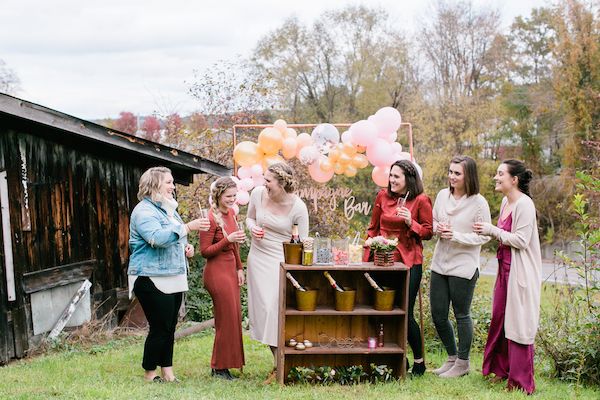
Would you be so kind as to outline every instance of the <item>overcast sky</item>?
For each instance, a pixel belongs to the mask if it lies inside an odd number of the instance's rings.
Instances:
[[[188,82],[193,80],[194,70],[203,70],[219,60],[248,56],[260,38],[278,27],[291,15],[296,15],[302,22],[310,23],[325,10],[340,8],[347,4],[362,4],[382,7],[389,12],[392,21],[409,33],[415,29],[416,21],[424,16],[431,4],[431,0],[369,0],[357,1],[335,0],[223,0],[219,1],[185,0],[105,0],[96,2],[77,0],[0,0],[0,57],[21,79],[21,89],[16,96],[85,119],[97,119],[118,116],[120,110],[143,114],[179,112],[182,116],[198,109],[196,100],[187,94]],[[476,4],[496,8],[502,13],[503,26],[508,27],[516,15],[528,16],[532,8],[544,6],[547,0],[473,0]]]

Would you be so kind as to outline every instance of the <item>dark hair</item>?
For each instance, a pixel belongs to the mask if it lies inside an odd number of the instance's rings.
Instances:
[[[474,195],[479,193],[479,182],[477,169],[477,165],[474,159],[468,156],[454,156],[449,163],[454,164],[459,164],[463,167],[465,190],[467,197]],[[449,185],[450,192],[453,193],[453,188]]]
[[[390,174],[392,168],[396,166],[402,169],[405,179],[406,188],[409,193],[407,199],[408,200],[412,200],[423,192],[423,184],[419,174],[415,166],[411,161],[407,160],[398,160],[391,165],[390,170]],[[387,190],[389,195],[392,197],[397,197],[400,195],[391,191],[391,185],[388,181],[388,186]]]
[[[517,177],[518,181],[518,188],[521,192],[525,194],[531,198],[531,195],[529,191],[529,184],[533,177],[533,174],[531,170],[525,167],[525,164],[521,161],[513,159],[504,160],[501,164],[507,165],[507,170],[509,174],[513,177]]]

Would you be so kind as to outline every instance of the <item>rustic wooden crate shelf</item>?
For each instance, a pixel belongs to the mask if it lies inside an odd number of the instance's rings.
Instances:
[[[402,378],[406,375],[405,358],[407,335],[407,320],[409,269],[400,262],[388,267],[379,267],[369,263],[347,266],[336,265],[330,266],[323,265],[305,266],[281,263],[280,278],[279,330],[277,356],[277,378],[279,383],[284,384],[290,369],[296,366],[317,366],[328,365],[334,367],[356,365],[361,365],[368,371],[371,363],[387,365],[392,368],[395,377]],[[350,287],[356,290],[356,303],[353,311],[335,311],[335,292],[323,275],[323,271],[329,271],[341,286]],[[285,276],[289,271],[303,286],[318,290],[316,311],[299,311],[296,307],[295,290]],[[390,287],[396,290],[396,294],[393,309],[389,311],[378,311],[373,308],[374,298],[374,291],[365,278],[363,272],[368,272],[380,285]],[[367,347],[367,339],[378,335],[380,324],[384,326],[385,346],[372,349]],[[298,341],[309,340],[313,343],[313,347],[302,350],[284,346],[291,337]],[[345,346],[338,343],[355,342],[353,346]]]

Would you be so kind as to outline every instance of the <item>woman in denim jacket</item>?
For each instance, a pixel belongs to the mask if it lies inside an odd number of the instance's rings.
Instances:
[[[194,256],[194,247],[187,242],[187,236],[191,231],[208,230],[210,224],[207,218],[200,218],[184,223],[176,210],[178,203],[173,197],[174,186],[172,172],[166,167],[154,167],[147,170],[140,178],[138,196],[139,202],[133,210],[130,221],[130,236],[129,240],[130,254],[128,273],[129,290],[138,298],[149,324],[149,332],[145,342],[142,366],[145,371],[144,380],[157,382],[168,381],[177,381],[172,368],[174,335],[183,292],[188,290],[187,275],[187,258]],[[161,367],[161,378],[156,371],[157,365]]]

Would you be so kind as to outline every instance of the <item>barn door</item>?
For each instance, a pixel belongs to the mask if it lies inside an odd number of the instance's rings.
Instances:
[[[6,363],[14,353],[13,342],[12,340],[13,336],[8,323],[8,302],[15,300],[14,280],[12,256],[12,244],[10,230],[10,224],[7,181],[7,176],[6,171],[0,171],[0,203],[2,228],[0,230],[2,241],[0,244],[0,263],[1,261],[0,273],[0,363]]]

